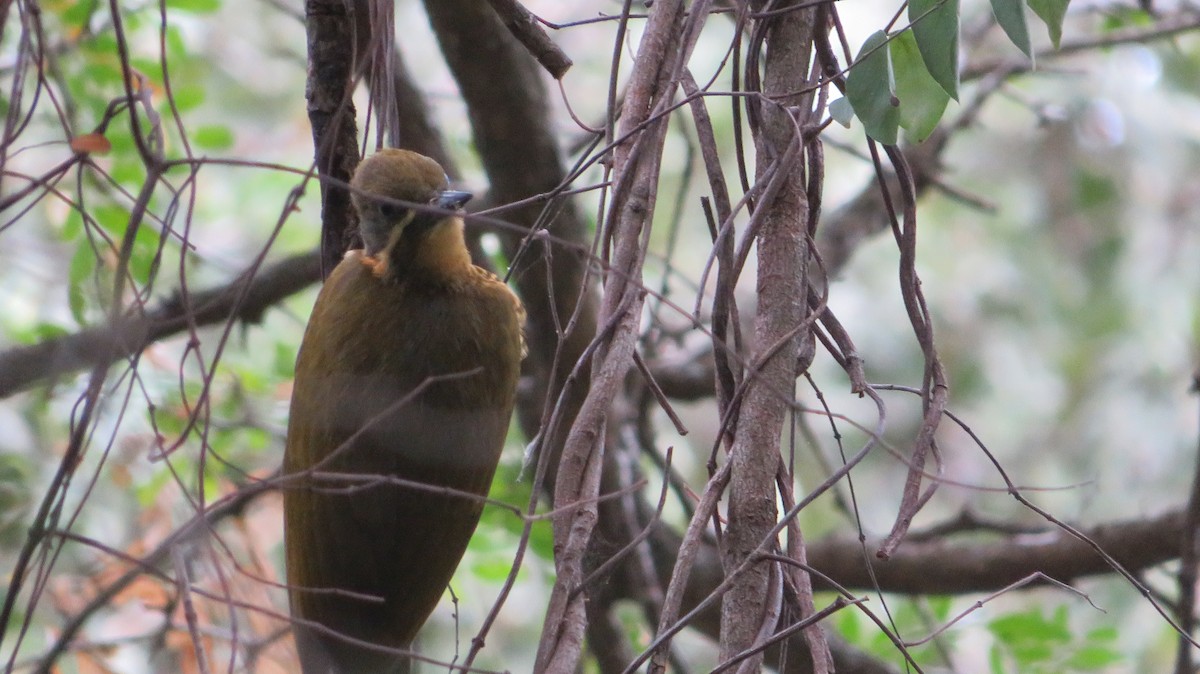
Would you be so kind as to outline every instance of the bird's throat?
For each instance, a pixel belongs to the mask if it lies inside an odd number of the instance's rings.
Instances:
[[[380,275],[385,280],[400,282],[425,282],[441,284],[452,282],[470,269],[472,263],[465,242],[461,217],[443,218],[431,227],[419,229],[408,226],[405,231],[394,237],[387,247],[380,255],[386,262]]]

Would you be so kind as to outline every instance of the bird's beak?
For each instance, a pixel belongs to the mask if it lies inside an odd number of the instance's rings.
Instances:
[[[441,192],[434,204],[439,208],[452,211],[460,209],[464,205],[474,196],[470,192],[451,190],[446,190]]]

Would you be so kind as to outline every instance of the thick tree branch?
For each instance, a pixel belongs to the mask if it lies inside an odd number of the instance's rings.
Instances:
[[[562,553],[556,555],[557,577],[538,654],[537,671],[551,672],[572,671],[578,666],[586,624],[584,605],[588,596],[579,588],[585,573],[585,557],[598,516],[596,506],[588,505],[599,492],[601,466],[611,467],[613,463],[604,459],[609,444],[604,437],[609,412],[632,364],[644,300],[642,273],[656,200],[668,119],[662,113],[672,101],[682,69],[701,24],[693,21],[681,33],[683,2],[658,2],[651,11],[622,110],[619,138],[613,157],[614,189],[603,235],[603,248],[611,254],[611,267],[605,278],[599,319],[604,328],[598,335],[592,362],[592,386],[565,442],[554,492],[554,507],[578,506],[555,520],[555,540]],[[694,8],[700,14],[705,4],[699,2]]]
[[[883,592],[917,595],[969,594],[995,592],[1038,571],[1064,583],[1113,573],[1110,565],[1085,544],[1064,531],[1048,531],[1044,533],[1000,535],[988,542],[952,543],[942,539],[918,543],[906,540],[886,563],[873,556],[874,540],[861,543],[854,537],[837,535],[808,544],[808,564],[839,584],[854,591],[873,592],[876,586]],[[1080,529],[1133,575],[1177,558],[1187,515],[1180,509],[1150,518],[1105,523]],[[699,604],[723,578],[724,572],[717,546],[709,540],[697,557],[683,604],[684,613]],[[666,583],[681,541],[679,534],[666,525],[656,525],[651,541],[662,582]],[[892,671],[881,663],[861,657],[854,649],[836,641],[831,643],[836,672],[882,673]],[[795,655],[805,652],[806,642],[796,634],[780,646],[793,654],[782,674],[810,674],[812,662]],[[714,606],[700,613],[691,625],[715,640],[720,632],[720,609]],[[767,662],[777,662],[779,648],[768,650]],[[830,590],[817,580],[817,589]]]
[[[1041,533],[1026,533],[998,536],[993,541],[954,543],[941,538],[918,543],[904,542],[890,561],[883,562],[866,553],[856,538],[836,536],[825,539],[810,548],[810,563],[842,586],[870,590],[874,579],[884,591],[908,594],[961,594],[989,592],[1001,589],[1038,571],[1065,584],[1082,578],[1109,574],[1114,570],[1087,545],[1064,530],[1048,530]],[[1137,573],[1177,558],[1186,517],[1181,509],[1153,517],[1104,523],[1080,529],[1085,536],[1095,542],[1131,573]]]
[[[572,61],[549,37],[541,27],[533,14],[516,0],[487,0],[512,35],[523,44],[552,77],[560,80],[572,65]]]
[[[180,296],[165,300],[156,308],[141,316],[124,319],[114,325],[97,326],[28,346],[17,347],[0,353],[0,399],[38,383],[71,374],[79,370],[136,354],[154,342],[186,331],[193,323],[198,326],[212,325],[233,319],[254,323],[260,320],[265,311],[283,299],[311,285],[320,278],[320,260],[316,251],[285,258],[258,271],[250,269],[228,284],[188,295],[186,303]]]
[[[356,20],[364,8],[362,3],[348,3],[343,0],[306,0],[305,9],[309,67],[306,91],[309,118],[312,129],[317,169],[321,178],[322,216],[321,260],[323,273],[328,274],[337,264],[346,250],[357,247],[356,216],[350,206],[349,192],[342,185],[347,184],[359,161],[357,124],[351,95],[355,85]]]
[[[805,189],[804,143],[799,130],[807,124],[813,97],[786,95],[805,88],[811,56],[816,12],[813,8],[766,19],[754,29],[764,34],[766,50],[762,89],[765,99],[750,120],[756,147],[756,180],[765,188],[753,218],[762,220],[756,236],[757,264],[755,338],[758,348],[745,372],[743,395],[729,458],[731,466],[726,528],[721,551],[726,571],[745,568],[722,599],[720,657],[722,662],[758,645],[773,632],[778,616],[765,612],[773,594],[783,600],[783,572],[777,563],[754,561],[760,553],[777,549],[771,533],[777,522],[776,477],[781,464],[780,441],[789,401],[778,393],[794,390],[799,346],[808,340],[810,327],[804,316],[810,281],[807,222],[811,205]],[[828,649],[815,626],[813,654],[817,672],[827,672]],[[737,671],[756,671],[764,658],[761,653],[744,660]],[[806,597],[811,603],[811,584],[804,578]]]
[[[909,594],[957,594],[996,591],[1039,571],[1066,584],[1084,577],[1113,573],[1113,568],[1087,545],[1065,531],[1050,530],[1039,534],[1022,534],[999,537],[990,542],[953,543],[943,539],[901,544],[889,561],[881,562],[864,553],[857,539],[833,537],[811,547],[809,561],[815,567],[827,571],[832,579],[847,587],[871,588],[872,576],[885,591]],[[1080,530],[1132,574],[1177,558],[1185,521],[1183,511],[1173,511],[1153,518],[1104,523]]]

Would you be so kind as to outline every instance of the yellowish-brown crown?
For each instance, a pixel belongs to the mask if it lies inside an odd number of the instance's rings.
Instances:
[[[411,211],[373,199],[369,195],[422,204],[431,203],[447,186],[447,179],[441,166],[431,158],[408,150],[388,148],[380,150],[360,163],[351,181],[352,201],[360,219],[360,232],[368,255],[374,255],[383,249],[393,228],[405,224],[411,217]]]

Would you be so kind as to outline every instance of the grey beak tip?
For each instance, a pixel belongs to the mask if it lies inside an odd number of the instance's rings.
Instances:
[[[462,208],[473,196],[470,192],[454,190],[444,190],[440,195],[436,202],[438,207],[448,210],[456,210]]]

